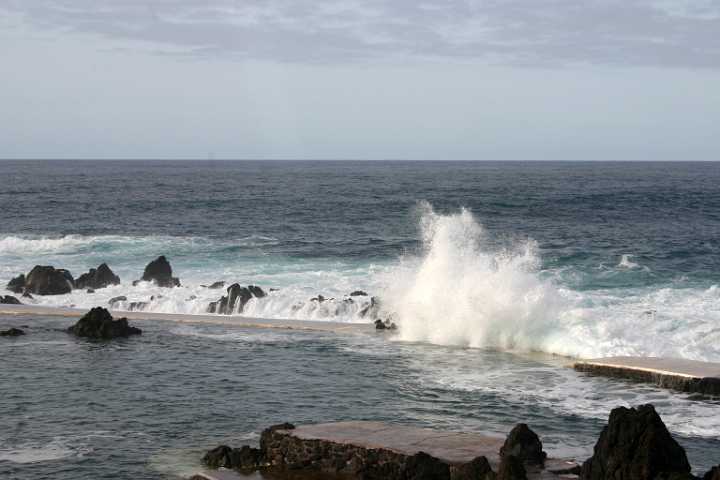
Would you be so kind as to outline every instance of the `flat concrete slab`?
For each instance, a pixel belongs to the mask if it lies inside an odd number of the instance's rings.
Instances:
[[[705,362],[683,359],[652,357],[606,357],[575,362],[573,366],[575,370],[597,375],[622,378],[653,383],[659,386],[686,392],[700,393],[711,395],[720,395],[720,363]]]
[[[349,323],[325,321],[296,320],[288,319],[264,319],[232,315],[198,314],[176,314],[149,312],[131,312],[115,310],[109,310],[115,318],[125,317],[134,321],[153,320],[171,321],[181,323],[195,323],[224,324],[248,328],[263,328],[335,332],[368,333],[375,332],[375,326],[371,323]],[[85,314],[90,309],[84,308],[76,308],[30,305],[10,305],[0,304],[0,315],[22,315],[55,316],[79,318]]]

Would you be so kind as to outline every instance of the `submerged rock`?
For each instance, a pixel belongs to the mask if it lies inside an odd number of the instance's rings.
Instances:
[[[500,450],[500,457],[511,455],[516,457],[526,464],[533,465],[543,465],[547,456],[543,450],[542,444],[538,436],[529,428],[527,424],[521,423],[515,426],[509,434]]]
[[[24,274],[20,274],[20,275],[10,280],[6,287],[6,289],[14,293],[18,293],[19,294],[24,292],[26,280]]]
[[[690,478],[690,467],[685,451],[672,437],[652,405],[642,405],[636,409],[621,407],[612,410],[608,424],[603,430],[594,448],[594,455],[584,463],[581,472],[581,480],[653,480],[657,478]]]
[[[82,274],[75,282],[75,288],[82,289],[93,289],[91,290],[101,289],[111,285],[116,285],[120,284],[120,279],[109,267],[106,263],[102,263],[97,269],[91,268],[88,273]]]
[[[362,318],[370,317],[370,319],[377,318],[380,308],[380,301],[378,297],[370,297],[370,303],[357,314]]]
[[[263,458],[261,450],[246,445],[235,449],[222,445],[206,453],[201,461],[211,468],[223,468],[241,470],[255,469],[263,465]]]
[[[67,331],[81,337],[100,339],[111,339],[121,337],[128,337],[132,335],[139,335],[143,332],[138,328],[129,326],[127,318],[121,318],[115,321],[107,310],[101,307],[95,307],[86,314],[73,326]]]
[[[142,277],[140,281],[154,282],[156,284],[161,287],[171,288],[180,286],[180,282],[178,278],[172,276],[172,268],[165,256],[161,256],[147,264]],[[137,281],[132,283],[136,285],[139,281]]]
[[[386,320],[379,319],[374,321],[374,323],[376,330],[395,330],[397,329],[397,325],[393,322]]]
[[[253,298],[262,298],[267,295],[261,288],[253,285],[247,287],[243,287],[236,283],[228,287],[226,296],[221,297],[218,301],[210,303],[207,310],[210,313],[227,314],[231,314],[235,312],[242,313],[245,305]]]
[[[13,337],[25,335],[25,333],[23,330],[16,328],[10,328],[10,329],[2,331],[0,331],[0,336],[7,337]]]
[[[365,292],[361,290],[357,290],[352,292],[348,295],[351,297],[358,296],[367,296],[369,295]]]
[[[0,304],[7,304],[18,305],[23,304],[16,297],[9,295],[5,296],[0,296]]]
[[[220,289],[224,287],[226,282],[224,281],[217,281],[206,287],[209,289]]]
[[[119,304],[118,303],[127,301],[127,297],[125,296],[118,296],[111,298],[108,302],[108,303],[111,308],[115,306],[115,304]]]
[[[38,266],[34,267],[26,277],[25,282],[25,291],[33,294],[42,295],[57,295],[70,293],[74,287],[74,280],[69,270],[57,269],[51,266]]]

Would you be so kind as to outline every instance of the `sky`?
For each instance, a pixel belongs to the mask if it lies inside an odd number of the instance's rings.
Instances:
[[[720,0],[106,0],[0,0],[0,158],[259,159],[615,160],[720,160]]]

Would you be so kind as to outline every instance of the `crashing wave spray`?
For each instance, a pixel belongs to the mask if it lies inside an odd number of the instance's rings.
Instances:
[[[406,259],[390,279],[388,301],[400,327],[399,338],[410,341],[425,341],[438,344],[529,350],[547,350],[557,333],[561,330],[560,318],[569,306],[555,286],[538,275],[539,262],[534,241],[526,241],[508,249],[492,250],[483,228],[468,210],[462,209],[459,213],[444,215],[437,214],[428,203],[422,203],[419,207],[421,215],[420,224],[423,251],[419,258]],[[575,353],[571,348],[566,353]]]

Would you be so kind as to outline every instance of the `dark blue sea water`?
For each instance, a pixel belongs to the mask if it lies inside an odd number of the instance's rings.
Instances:
[[[522,418],[537,427],[553,453],[581,457],[588,455],[609,410],[616,405],[654,402],[699,469],[718,463],[719,405],[648,387],[588,378],[524,354],[536,352],[585,357],[620,354],[664,355],[720,362],[720,163],[274,162],[57,162],[0,162],[0,284],[40,263],[69,269],[76,276],[106,261],[123,282],[90,295],[84,291],[23,301],[34,304],[87,307],[104,304],[117,294],[148,303],[147,311],[200,314],[222,293],[200,286],[218,280],[278,289],[265,298],[252,300],[241,315],[355,322],[373,320],[360,314],[370,297],[345,302],[351,290],[364,289],[381,303],[377,316],[394,318],[401,329],[391,338],[249,331],[228,325],[206,326],[145,321],[143,338],[107,345],[74,340],[53,328],[65,327],[69,319],[0,318],[0,326],[29,325],[28,337],[0,342],[0,446],[0,478],[174,478],[195,468],[201,451],[222,442],[251,442],[268,423],[368,419],[391,420],[433,427],[504,433]],[[149,261],[164,253],[183,285],[171,290],[145,284],[131,285]],[[331,300],[320,303],[309,300],[320,293]]]

